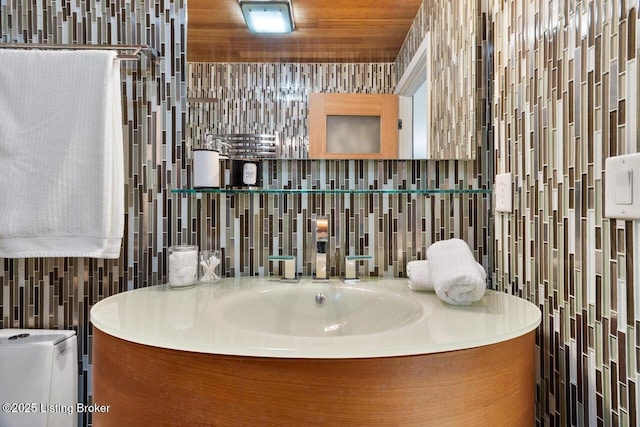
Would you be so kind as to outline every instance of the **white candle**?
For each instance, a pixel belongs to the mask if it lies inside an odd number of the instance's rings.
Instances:
[[[352,259],[347,259],[345,265],[345,278],[348,279],[355,279],[356,277],[356,261]]]
[[[326,257],[324,256],[319,256],[317,257],[316,266],[316,278],[319,279],[325,279],[327,278],[326,265]]]
[[[288,259],[284,261],[285,268],[284,277],[286,279],[294,279],[296,278],[295,265],[295,258],[291,258],[293,259]]]

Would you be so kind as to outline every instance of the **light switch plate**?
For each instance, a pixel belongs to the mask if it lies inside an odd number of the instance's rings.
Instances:
[[[607,158],[605,161],[605,172],[604,176],[605,182],[604,195],[605,213],[605,217],[629,220],[640,219],[640,153],[637,153]]]
[[[616,205],[631,205],[633,202],[633,196],[632,192],[633,188],[633,170],[625,168],[623,170],[615,172],[615,201]]]
[[[496,200],[495,210],[498,212],[512,212],[513,199],[511,173],[506,173],[502,174],[497,174],[494,188],[494,192]]]

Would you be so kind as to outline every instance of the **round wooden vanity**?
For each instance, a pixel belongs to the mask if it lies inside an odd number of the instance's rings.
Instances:
[[[93,351],[93,403],[110,406],[108,412],[93,415],[95,426],[151,425],[274,426],[525,426],[534,424],[535,392],[535,329],[540,322],[539,309],[525,301],[503,294],[491,295],[503,301],[496,305],[491,303],[475,311],[491,322],[510,310],[503,303],[526,304],[532,307],[527,325],[514,323],[515,333],[497,342],[457,349],[396,356],[355,357],[312,357],[285,351],[280,343],[251,339],[255,348],[262,347],[255,356],[247,355],[249,348],[239,349],[239,355],[221,354],[230,351],[226,344],[208,351],[200,341],[208,340],[211,345],[223,335],[217,327],[198,324],[200,314],[216,308],[206,304],[197,305],[193,325],[180,324],[181,328],[161,334],[162,324],[156,329],[141,321],[139,316],[153,316],[173,305],[166,298],[188,298],[180,292],[195,292],[193,298],[202,299],[202,292],[191,290],[167,292],[140,289],[111,297],[121,299],[114,307],[106,303],[91,313],[94,324]],[[425,312],[425,318],[437,319],[439,306],[450,316],[457,313],[464,317],[469,309],[443,306],[435,301],[436,311]],[[147,311],[139,307],[141,300],[153,305],[155,296],[163,307]],[[368,347],[367,337],[353,336],[357,348]],[[336,356],[342,338],[326,341]],[[403,328],[418,341],[425,338],[411,329]],[[242,342],[241,331],[230,334],[235,342]],[[454,339],[456,328],[445,331]],[[343,339],[346,353],[351,344]],[[294,338],[293,342],[304,343],[305,339]],[[117,337],[128,333],[131,339]],[[133,315],[136,305],[141,313]],[[471,323],[468,328],[482,327]],[[270,350],[275,356],[264,356]],[[431,341],[445,340],[439,336]]]

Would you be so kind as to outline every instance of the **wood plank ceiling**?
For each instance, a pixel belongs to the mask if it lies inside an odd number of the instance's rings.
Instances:
[[[187,8],[187,60],[193,62],[393,62],[396,57],[420,7],[422,0],[292,0],[296,30],[290,35],[254,35],[249,32],[244,22],[238,0],[189,0]]]

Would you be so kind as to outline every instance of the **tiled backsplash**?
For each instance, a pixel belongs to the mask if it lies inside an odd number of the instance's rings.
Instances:
[[[197,217],[197,226],[189,228],[190,223],[182,222],[181,243],[197,243],[202,247],[223,249],[226,275],[249,275],[278,274],[278,264],[270,265],[268,255],[296,255],[299,272],[310,275],[312,271],[313,237],[312,222],[318,215],[329,215],[331,226],[331,273],[338,276],[343,274],[344,255],[373,255],[373,261],[366,263],[367,274],[379,276],[404,276],[406,261],[424,258],[426,247],[436,240],[453,236],[465,238],[477,252],[478,259],[488,268],[491,264],[492,249],[488,248],[490,197],[481,195],[459,196],[321,195],[306,196],[252,195],[221,196],[217,195],[176,196],[191,204],[189,214]],[[194,101],[189,105],[188,146],[198,146],[206,129],[215,134],[234,133],[276,133],[292,157],[297,157],[308,144],[308,96],[312,92],[351,93],[393,93],[396,81],[395,64],[314,64],[188,63],[188,95]],[[490,126],[481,126],[477,160],[467,162],[400,160],[374,161],[327,161],[293,160],[265,161],[263,187],[268,188],[333,188],[356,189],[364,188],[407,189],[442,188],[488,188],[492,147],[485,143]],[[489,100],[485,95],[480,105],[487,107]]]
[[[330,275],[344,276],[344,255],[371,255],[372,259],[361,268],[360,275],[396,277],[405,276],[406,261],[426,258],[426,248],[435,241],[452,237],[464,238],[476,252],[477,258],[487,269],[491,264],[492,249],[488,246],[490,233],[489,224],[490,196],[485,194],[443,194],[425,195],[354,194],[327,194],[287,195],[274,194],[194,195],[175,195],[191,205],[188,213],[192,220],[178,232],[181,243],[196,243],[202,248],[223,250],[223,271],[227,276],[280,275],[278,263],[271,265],[267,257],[271,255],[296,255],[298,272],[311,276],[314,248],[312,221],[319,216],[329,216]],[[472,162],[388,160],[384,161],[358,160],[342,161],[280,160],[264,162],[263,183],[264,188],[325,189],[417,189],[480,188]]]

